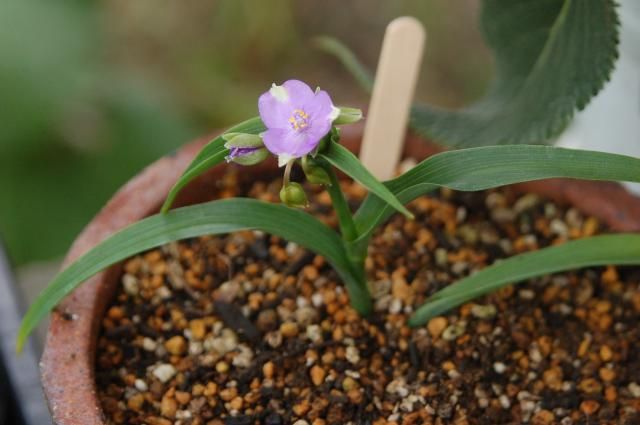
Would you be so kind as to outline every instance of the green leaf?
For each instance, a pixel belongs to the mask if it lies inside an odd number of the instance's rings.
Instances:
[[[463,303],[507,285],[528,279],[553,273],[587,267],[610,265],[631,265],[640,264],[640,234],[615,234],[570,241],[558,246],[550,247],[512,257],[498,262],[437,292],[415,311],[409,321],[410,326],[418,326],[426,323],[429,319]]]
[[[48,312],[81,283],[100,271],[133,255],[172,241],[204,235],[226,233],[250,229],[256,229],[277,235],[306,247],[325,257],[345,282],[355,308],[366,315],[370,308],[370,299],[366,287],[352,270],[346,258],[344,245],[337,233],[306,213],[277,204],[271,204],[251,199],[241,199],[236,198],[216,201],[177,209],[165,214],[157,214],[129,226],[110,237],[89,251],[60,273],[37,298],[30,307],[22,322],[18,333],[17,350],[20,351],[27,337]]]
[[[265,130],[264,125],[259,117],[255,117],[230,128],[221,135],[215,138],[204,147],[198,154],[184,172],[180,178],[171,189],[161,209],[161,213],[166,213],[170,208],[179,192],[191,181],[206,171],[224,161],[229,151],[224,145],[226,142],[223,136],[229,133],[236,133],[259,134]]]
[[[387,188],[404,204],[440,186],[463,191],[477,191],[520,182],[561,177],[594,180],[640,182],[640,159],[622,155],[601,152],[532,145],[509,145],[464,149],[440,153],[425,160],[401,176],[386,183]],[[356,225],[361,238],[366,238],[378,224],[390,216],[393,212],[385,203],[375,197],[369,196],[361,206],[355,217]]]
[[[459,147],[505,144],[531,144],[544,143],[561,132],[568,124],[576,109],[583,109],[609,78],[617,58],[618,32],[619,24],[614,0],[484,0],[480,25],[488,45],[495,53],[496,77],[486,95],[474,104],[457,111],[444,110],[430,105],[421,105],[414,108],[411,118],[412,127],[423,135],[445,145]]]
[[[393,194],[365,168],[355,155],[341,145],[336,143],[332,143],[327,151],[323,152],[319,156],[324,159],[332,165],[348,175],[367,189],[381,200],[409,218],[414,217]]]
[[[350,49],[340,41],[330,36],[318,36],[313,41],[315,46],[321,50],[337,58],[342,64],[351,74],[359,85],[368,93],[371,93],[373,86],[373,79],[368,69],[361,63]]]

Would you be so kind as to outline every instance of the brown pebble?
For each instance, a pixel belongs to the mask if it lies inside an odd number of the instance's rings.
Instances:
[[[176,400],[172,397],[164,396],[161,402],[161,415],[168,418],[174,418],[177,410],[177,404]]]
[[[242,397],[236,396],[238,397],[234,397],[229,403],[229,407],[232,411],[233,410],[239,411],[243,406],[243,401]]]
[[[189,323],[189,327],[191,332],[192,337],[197,340],[203,340],[206,335],[206,325],[204,320],[200,319],[194,319]]]
[[[166,341],[164,345],[168,352],[174,355],[178,356],[183,354],[186,350],[187,346],[185,338],[179,335],[173,337]]]
[[[580,410],[586,415],[591,415],[598,411],[600,407],[600,405],[597,401],[593,400],[584,400],[580,405]]]
[[[611,361],[613,357],[613,352],[609,346],[605,345],[604,345],[600,348],[600,352],[599,352],[601,360],[605,362]]]
[[[317,365],[316,365],[311,368],[310,372],[310,376],[312,381],[315,386],[318,386],[322,384],[326,375],[326,371],[321,367]]]
[[[599,393],[602,391],[602,386],[596,379],[590,378],[589,378],[582,380],[579,384],[579,389],[583,392],[588,394],[592,394]]]
[[[297,336],[299,330],[297,324],[292,322],[284,322],[280,327],[280,333],[281,333],[283,337],[289,338]]]
[[[275,369],[275,366],[273,362],[269,361],[263,365],[262,371],[265,378],[269,379],[273,378],[274,373]]]
[[[191,394],[187,392],[180,391],[176,391],[175,396],[176,400],[182,405],[188,404],[191,399]]]
[[[440,316],[430,319],[427,325],[427,329],[433,338],[438,338],[447,327],[448,325],[448,321],[445,317]]]
[[[551,411],[544,409],[537,412],[532,419],[532,425],[550,425],[554,423],[555,417],[554,415]]]
[[[220,397],[222,400],[227,402],[232,400],[238,396],[237,390],[234,386],[230,388],[226,388],[220,391]]]
[[[260,312],[256,320],[256,325],[260,331],[265,332],[274,331],[277,327],[277,323],[278,319],[276,311],[272,309],[267,309]]]
[[[616,376],[616,372],[612,369],[611,368],[603,367],[604,368],[600,368],[599,373],[600,378],[604,381],[606,382],[610,382],[614,380]]]
[[[302,401],[294,405],[292,409],[295,415],[299,417],[303,416],[310,410],[311,406],[308,400],[307,399],[303,399]]]
[[[140,393],[136,393],[138,394],[135,394],[127,400],[127,405],[129,409],[136,411],[140,411],[145,401],[144,395]]]

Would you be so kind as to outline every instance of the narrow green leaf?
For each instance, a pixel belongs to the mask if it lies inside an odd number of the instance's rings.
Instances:
[[[611,0],[485,0],[482,4],[481,27],[488,45],[495,53],[496,77],[484,98],[459,111],[451,111],[428,105],[419,105],[414,108],[411,117],[411,126],[423,135],[448,146],[463,147],[503,144],[527,144],[544,143],[562,131],[570,121],[576,109],[583,109],[609,78],[618,55],[618,20],[615,2]]]
[[[516,283],[528,279],[553,273],[587,267],[610,265],[633,265],[640,264],[640,234],[612,234],[571,241],[558,246],[554,246],[523,254],[499,261],[492,265],[437,292],[415,311],[408,322],[412,326],[420,326],[432,318],[468,301],[512,283]]]
[[[226,142],[223,136],[229,133],[236,133],[259,134],[266,129],[259,117],[255,117],[230,128],[223,134],[215,138],[204,147],[198,154],[184,172],[180,178],[174,185],[170,191],[161,209],[161,213],[166,213],[170,208],[179,192],[191,181],[206,171],[224,161],[229,151],[224,145]]]
[[[386,183],[387,188],[402,202],[406,203],[440,186],[463,191],[477,191],[515,183],[559,177],[594,180],[640,182],[640,159],[622,155],[593,151],[531,145],[510,145],[464,149],[440,153],[425,160],[403,175]],[[392,210],[376,197],[369,196],[356,214],[355,221],[361,238],[365,238],[378,224],[392,214]]]
[[[344,147],[336,143],[332,143],[327,152],[323,152],[319,156],[327,161],[332,165],[345,173],[362,185],[381,200],[409,218],[414,217],[393,194],[364,167],[354,154]]]
[[[367,68],[359,61],[354,53],[345,45],[337,39],[330,36],[318,36],[313,41],[316,47],[325,52],[337,58],[347,70],[354,78],[364,91],[371,94],[373,86],[373,78]]]
[[[227,233],[240,230],[255,229],[274,234],[306,247],[325,257],[345,282],[355,306],[362,314],[368,314],[370,307],[370,300],[365,286],[352,271],[346,257],[344,245],[337,233],[306,213],[277,204],[271,204],[251,199],[236,198],[216,201],[177,209],[165,214],[158,214],[131,225],[110,237],[88,252],[60,273],[36,299],[25,316],[18,333],[17,350],[20,351],[27,337],[47,313],[76,287],[94,274],[133,255],[172,241],[204,235]]]

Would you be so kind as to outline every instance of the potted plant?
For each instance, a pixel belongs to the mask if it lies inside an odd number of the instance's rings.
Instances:
[[[623,281],[634,278],[613,268],[562,275],[551,283],[542,279],[517,292],[509,284],[531,277],[579,267],[638,263],[640,236],[629,234],[594,236],[596,216],[610,228],[628,230],[640,227],[631,215],[640,203],[616,186],[570,182],[549,191],[550,183],[523,188],[529,192],[569,199],[589,216],[531,196],[498,191],[461,203],[445,193],[441,198],[421,198],[438,187],[473,191],[525,181],[557,177],[639,181],[640,160],[612,154],[528,145],[463,149],[433,155],[389,183],[379,183],[341,141],[335,125],[359,120],[359,110],[334,107],[329,95],[294,79],[266,91],[259,99],[260,117],[235,126],[203,147],[201,141],[152,166],[117,195],[74,246],[67,267],[33,304],[22,325],[21,343],[39,319],[82,282],[111,265],[131,257],[122,265],[97,274],[55,309],[43,362],[44,383],[56,423],[300,423],[424,423],[442,421],[470,422],[482,410],[493,424],[517,419],[553,422],[559,412],[575,420],[599,415],[612,403],[617,409],[601,417],[633,419],[637,399],[631,347],[607,335],[615,323],[616,331],[632,337],[637,292],[624,290]],[[551,246],[507,259],[441,289],[442,283],[510,253],[527,251],[545,245]],[[235,197],[168,210],[175,200],[186,203],[247,193],[272,201],[278,195],[283,204]],[[137,221],[157,210],[177,171],[202,148],[173,186],[159,214]],[[410,156],[422,160],[428,150],[413,138],[406,145]],[[231,166],[210,168],[225,161],[258,168],[251,177]],[[359,182],[370,194],[337,179],[335,168]],[[323,221],[299,209],[309,204],[309,189]],[[268,160],[269,152],[278,156],[284,181],[268,185],[281,170]],[[310,189],[292,180],[292,168],[300,167]],[[507,288],[476,305],[468,302],[501,287]],[[344,191],[362,202],[354,215]],[[91,248],[104,234],[135,221],[127,227]],[[346,132],[347,147],[356,148],[358,135]],[[560,337],[569,329],[579,333],[564,344]],[[225,238],[197,237],[245,231]],[[403,213],[377,231],[396,210]],[[320,256],[299,253],[301,245]],[[158,247],[189,237],[190,242]],[[478,212],[478,200],[489,209]],[[633,299],[614,304],[622,295]],[[615,204],[614,213],[601,207]]]

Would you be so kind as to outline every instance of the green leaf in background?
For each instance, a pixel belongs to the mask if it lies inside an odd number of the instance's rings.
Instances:
[[[368,70],[357,58],[353,52],[340,41],[330,36],[318,36],[313,41],[314,45],[321,50],[337,58],[349,72],[353,76],[356,81],[366,92],[371,93],[373,86],[373,79],[370,72]]]
[[[593,180],[640,182],[640,159],[623,155],[592,151],[533,145],[511,145],[473,148],[444,152],[428,158],[409,171],[397,178],[385,183],[388,188],[401,202],[406,203],[440,186],[463,191],[477,191],[515,183],[550,178],[572,178]],[[355,222],[362,239],[366,238],[378,224],[390,216],[393,212],[385,203],[376,197],[368,196],[356,214]]]
[[[320,154],[319,156],[355,180],[376,196],[380,200],[389,205],[409,218],[413,218],[413,214],[407,210],[401,202],[389,190],[368,171],[355,155],[343,146],[336,143],[332,143],[327,151]]]
[[[618,32],[619,23],[614,0],[484,0],[480,25],[487,44],[494,52],[496,69],[494,81],[484,97],[461,110],[447,110],[430,105],[415,105],[412,110],[410,125],[415,131],[441,144],[452,147],[467,147],[506,144],[542,144],[556,136],[567,126],[575,111],[583,109],[609,78],[617,58]],[[348,47],[332,37],[320,37],[316,43],[318,48],[338,58],[365,91],[371,92],[371,75]]]
[[[154,215],[129,226],[110,237],[89,251],[61,272],[38,297],[31,305],[23,320],[18,333],[17,350],[20,351],[27,337],[48,312],[76,287],[93,275],[114,264],[136,254],[172,241],[204,235],[219,234],[251,229],[261,230],[302,245],[325,257],[345,282],[355,308],[363,314],[368,314],[370,307],[370,298],[365,286],[359,282],[347,260],[343,243],[339,236],[332,230],[313,217],[301,211],[252,199],[235,198],[210,202],[177,209],[165,214]]]
[[[504,144],[522,144],[543,143],[557,135],[567,126],[576,109],[583,109],[609,78],[617,58],[618,30],[619,24],[614,0],[484,0],[482,10],[481,25],[486,41],[495,54],[496,76],[486,95],[475,103],[459,111],[450,111],[427,105],[419,105],[414,108],[411,118],[412,127],[423,135],[448,146],[465,147]]]
[[[425,323],[431,318],[473,299],[509,284],[552,273],[587,267],[610,265],[640,265],[640,234],[614,234],[594,237],[567,242],[561,245],[546,248],[512,257],[498,262],[437,292],[415,311],[409,321],[410,326],[419,326]]]
[[[207,144],[198,154],[194,159],[171,189],[161,209],[161,213],[166,213],[170,208],[179,192],[191,181],[209,169],[223,162],[229,151],[224,145],[225,141],[221,134]],[[239,133],[258,134],[266,130],[259,117],[254,117],[235,126],[229,129],[223,134],[230,133]]]

